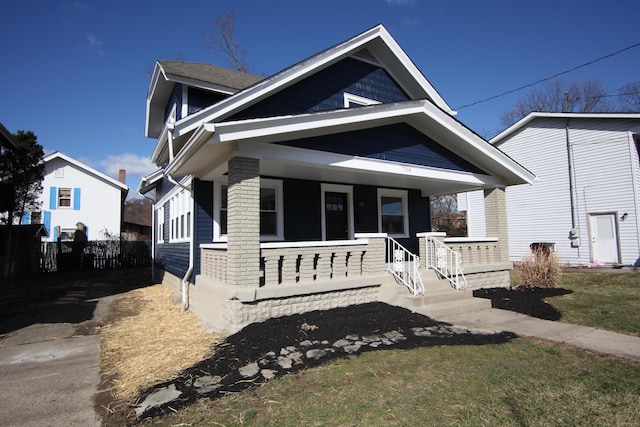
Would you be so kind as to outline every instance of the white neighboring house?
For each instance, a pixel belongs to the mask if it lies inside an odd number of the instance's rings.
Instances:
[[[530,170],[537,178],[533,185],[519,185],[506,188],[509,248],[510,261],[519,261],[531,253],[530,244],[537,242],[553,243],[556,253],[562,262],[568,265],[634,265],[640,257],[640,168],[638,151],[640,143],[640,114],[616,113],[531,113],[490,140],[493,145]],[[467,210],[469,237],[485,237],[484,203],[481,191],[458,194],[459,210]]]
[[[55,152],[44,157],[46,167],[41,198],[41,213],[25,212],[21,223],[43,223],[50,235],[45,241],[72,240],[76,229],[76,223],[81,222],[86,225],[88,240],[98,240],[104,237],[100,233],[104,230],[119,237],[122,230],[124,201],[129,190],[128,186],[60,152]]]

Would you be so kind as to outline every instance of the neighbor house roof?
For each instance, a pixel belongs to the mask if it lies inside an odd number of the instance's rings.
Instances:
[[[532,112],[518,121],[489,140],[490,143],[496,146],[500,145],[507,137],[519,131],[528,125],[533,121],[539,118],[564,119],[611,119],[640,119],[640,113],[571,113],[537,112]]]
[[[98,171],[83,163],[63,153],[59,152],[53,152],[43,158],[43,162],[48,163],[55,159],[61,159],[94,176],[114,186],[119,188],[123,191],[128,192],[129,188],[127,185]]]

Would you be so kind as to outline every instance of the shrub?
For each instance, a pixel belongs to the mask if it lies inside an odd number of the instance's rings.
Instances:
[[[519,283],[515,286],[518,288],[555,288],[560,279],[561,265],[559,260],[555,253],[546,248],[535,248],[532,255],[525,257],[520,263],[515,266],[518,273]]]

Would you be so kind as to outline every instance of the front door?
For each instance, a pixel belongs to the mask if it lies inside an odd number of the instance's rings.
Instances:
[[[592,262],[615,263],[619,263],[617,226],[616,221],[616,214],[590,214],[591,240]]]
[[[345,240],[349,238],[348,219],[348,196],[346,193],[334,192],[325,192],[325,207],[324,205],[325,215],[326,240]]]

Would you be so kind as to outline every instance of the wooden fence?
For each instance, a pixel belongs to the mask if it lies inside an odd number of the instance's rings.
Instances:
[[[101,241],[87,241],[84,248],[74,248],[73,242],[42,242],[40,268],[41,272],[48,272],[77,270],[108,269],[124,267],[136,267],[151,266],[151,241],[143,241],[105,240]]]

